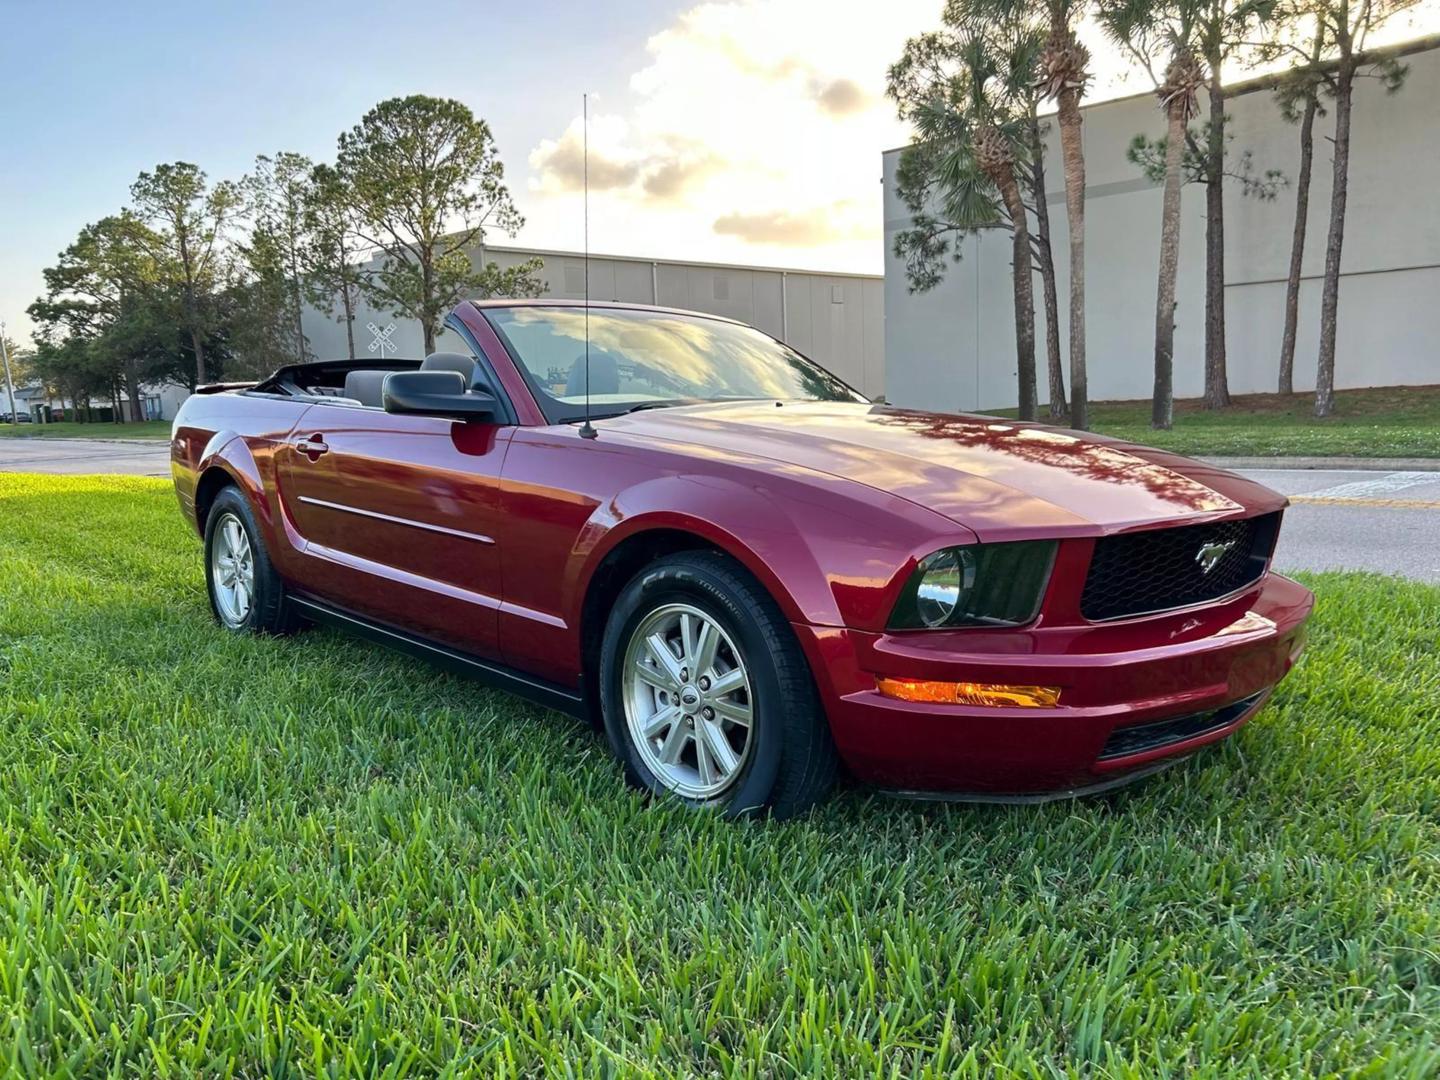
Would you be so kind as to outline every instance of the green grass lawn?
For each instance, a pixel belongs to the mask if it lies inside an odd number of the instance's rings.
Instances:
[[[1279,456],[1440,457],[1440,386],[1382,388],[1339,392],[1334,416],[1321,421],[1313,418],[1313,394],[1281,395],[1241,395],[1225,410],[1205,410],[1197,400],[1177,400],[1173,428],[1166,433],[1149,428],[1150,401],[1092,402],[1092,430],[1148,445],[1197,456]],[[1002,412],[1013,417],[1014,409]]]
[[[100,422],[86,423],[62,421],[45,424],[32,423],[24,424],[0,423],[0,437],[39,438],[153,439],[169,440],[171,431],[171,421],[145,421],[130,423],[106,423]]]
[[[3,475],[0,482],[0,1069],[15,1075],[240,1076],[598,1075],[1152,1077],[1437,1076],[1440,1061],[1440,589],[1351,573],[1308,578],[1320,596],[1309,655],[1259,718],[1236,738],[1142,785],[1107,798],[1029,807],[915,805],[853,788],[802,821],[734,825],[631,794],[600,740],[571,721],[330,631],[277,640],[233,638],[214,628],[204,602],[199,543],[182,523],[166,482]]]

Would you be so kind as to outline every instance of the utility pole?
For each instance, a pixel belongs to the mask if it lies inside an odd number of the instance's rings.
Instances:
[[[13,382],[11,372],[8,349],[5,338],[5,323],[0,320],[0,357],[3,357],[9,408],[9,422],[13,425],[18,425],[18,418],[16,411]]]

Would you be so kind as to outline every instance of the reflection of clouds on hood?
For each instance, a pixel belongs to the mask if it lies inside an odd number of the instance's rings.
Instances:
[[[874,270],[881,247],[880,150],[907,141],[907,133],[884,94],[886,69],[899,55],[907,37],[932,28],[938,20],[937,0],[895,0],[884,6],[858,0],[715,0],[683,11],[647,40],[645,65],[631,74],[628,91],[591,102],[590,148],[591,236],[593,249],[748,262],[759,244],[771,249],[804,248],[810,261],[829,268]],[[578,218],[582,133],[578,111],[563,131],[535,146],[530,155],[529,242],[545,227],[561,242],[572,218]]]

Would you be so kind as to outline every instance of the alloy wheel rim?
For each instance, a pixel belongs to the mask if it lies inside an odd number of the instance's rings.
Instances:
[[[646,766],[666,788],[686,798],[704,801],[719,797],[737,782],[752,749],[754,723],[753,700],[746,662],[727,633],[714,619],[691,605],[676,603],[662,606],[649,613],[632,632],[624,659],[622,689],[625,717],[630,736]]]
[[[237,626],[244,623],[251,611],[254,600],[254,557],[246,531],[235,514],[225,513],[217,523],[212,548],[212,592],[222,620],[228,625]]]

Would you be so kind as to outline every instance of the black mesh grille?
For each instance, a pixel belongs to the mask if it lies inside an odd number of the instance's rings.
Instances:
[[[1175,744],[1225,727],[1239,719],[1262,697],[1263,691],[1219,709],[1161,721],[1118,728],[1110,735],[1100,755],[1100,760],[1124,757]]]
[[[1221,597],[1257,580],[1263,572],[1275,541],[1279,514],[1262,517],[1148,531],[1101,538],[1096,543],[1081,602],[1082,614],[1087,620],[1098,621],[1183,607]],[[1214,561],[1207,572],[1205,564]]]

